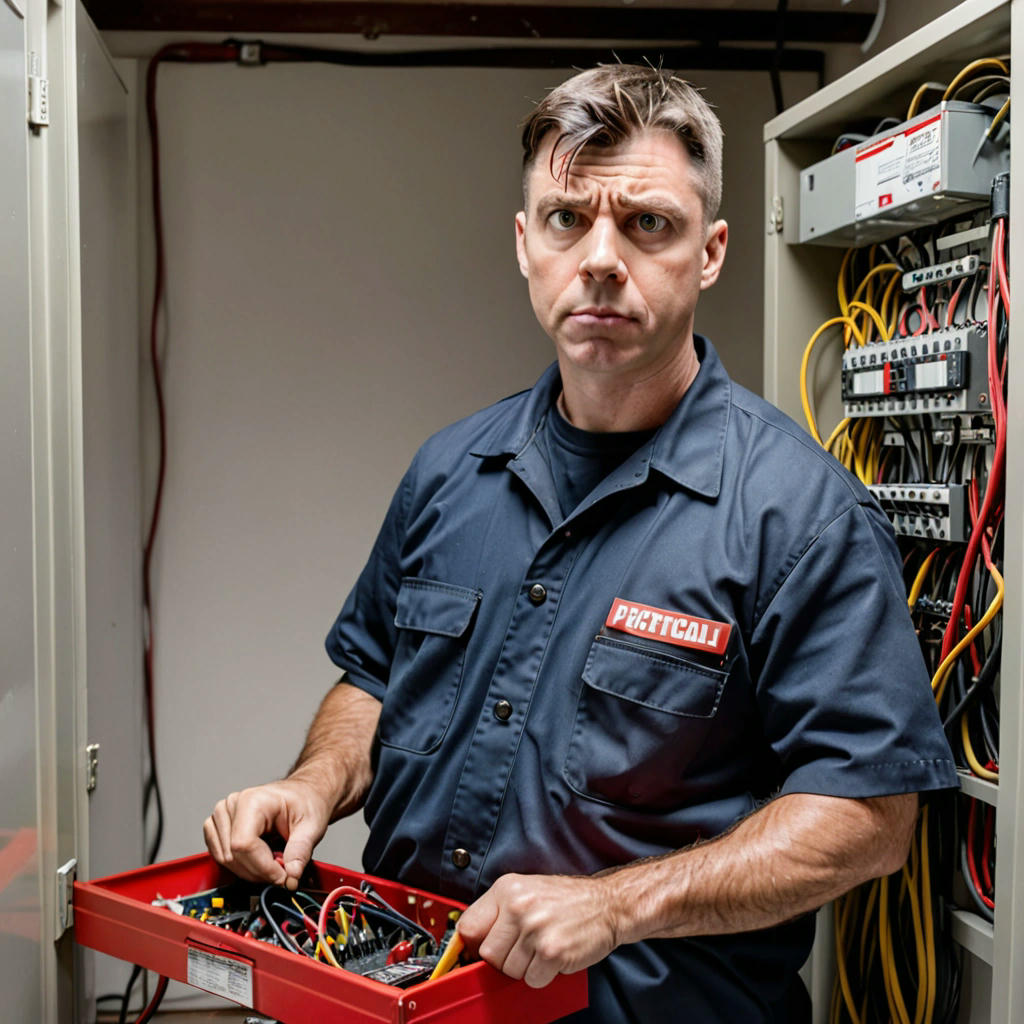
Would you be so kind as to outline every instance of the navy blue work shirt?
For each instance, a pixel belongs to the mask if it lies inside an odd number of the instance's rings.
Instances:
[[[696,337],[699,374],[665,424],[565,517],[536,436],[562,388],[556,365],[535,386],[443,430],[421,448],[397,490],[370,558],[327,638],[327,651],[351,682],[381,701],[378,762],[364,812],[370,829],[364,869],[470,902],[507,872],[585,874],[680,848],[721,833],[773,795],[798,792],[860,798],[956,786],[956,776],[907,609],[899,558],[889,523],[862,486],[785,415],[730,380],[709,341]],[[572,1019],[597,1022],[751,1022],[792,1020],[793,981],[810,948],[814,920],[808,915],[776,928],[734,935],[648,941],[621,947],[589,972],[590,1008]]]

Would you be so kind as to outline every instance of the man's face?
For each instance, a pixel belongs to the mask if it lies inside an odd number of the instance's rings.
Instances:
[[[700,194],[691,160],[682,143],[666,130],[639,133],[616,147],[585,147],[574,160],[568,182],[553,180],[550,161],[555,132],[545,139],[527,176],[528,209],[516,216],[517,252],[537,319],[555,343],[563,370],[614,374],[639,381],[677,365],[688,355],[698,294],[717,280],[726,248],[727,228],[723,220],[705,228]]]

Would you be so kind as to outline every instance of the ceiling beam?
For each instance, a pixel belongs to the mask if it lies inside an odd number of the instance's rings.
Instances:
[[[98,28],[105,30],[131,30],[250,33],[292,32],[357,34],[373,40],[388,35],[551,40],[572,39],[697,41],[701,43],[775,41],[778,30],[775,10],[709,10],[690,8],[616,8],[604,6],[581,6],[416,2],[377,3],[330,0],[85,0],[85,6]],[[790,11],[785,18],[786,44],[860,42],[869,32],[874,16],[840,11]]]

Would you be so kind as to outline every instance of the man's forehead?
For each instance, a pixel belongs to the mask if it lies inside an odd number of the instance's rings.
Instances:
[[[657,192],[670,193],[678,198],[697,191],[698,179],[685,147],[675,134],[661,129],[636,134],[615,145],[585,145],[575,154],[555,137],[544,140],[527,175],[528,190],[533,204],[557,192],[562,198],[585,200],[610,187],[616,195],[626,196]]]

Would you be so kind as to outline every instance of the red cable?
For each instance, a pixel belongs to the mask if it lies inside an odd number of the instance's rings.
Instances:
[[[169,980],[168,976],[160,976],[152,997],[150,1001],[137,1018],[135,1024],[147,1024],[152,1018],[159,1006],[167,989]]]
[[[968,821],[967,852],[968,866],[971,882],[976,892],[984,905],[990,909],[994,910],[994,902],[983,889],[978,876],[975,853],[975,825],[977,801],[973,797],[970,801],[970,807]]]
[[[993,236],[993,250],[997,257],[991,263],[988,291],[988,363],[989,393],[996,434],[996,445],[981,510],[972,529],[955,593],[952,613],[943,637],[940,661],[945,659],[953,648],[971,574],[990,519],[997,504],[997,496],[1001,499],[1002,476],[1004,468],[1006,441],[1005,405],[1002,394],[1002,383],[998,372],[997,339],[998,334],[997,315],[997,296],[1003,296],[1001,288],[997,286],[999,261],[1004,240],[1004,223],[1000,219],[995,225]]]
[[[994,809],[986,806],[985,817],[985,826],[982,856],[982,875],[986,889],[990,893],[994,893],[994,887],[990,863],[993,850],[994,826]]]
[[[974,675],[977,676],[981,673],[981,663],[977,652],[975,643],[972,641],[969,648]],[[966,631],[969,633],[973,626],[973,618],[970,605],[965,604],[964,609],[964,622]]]

